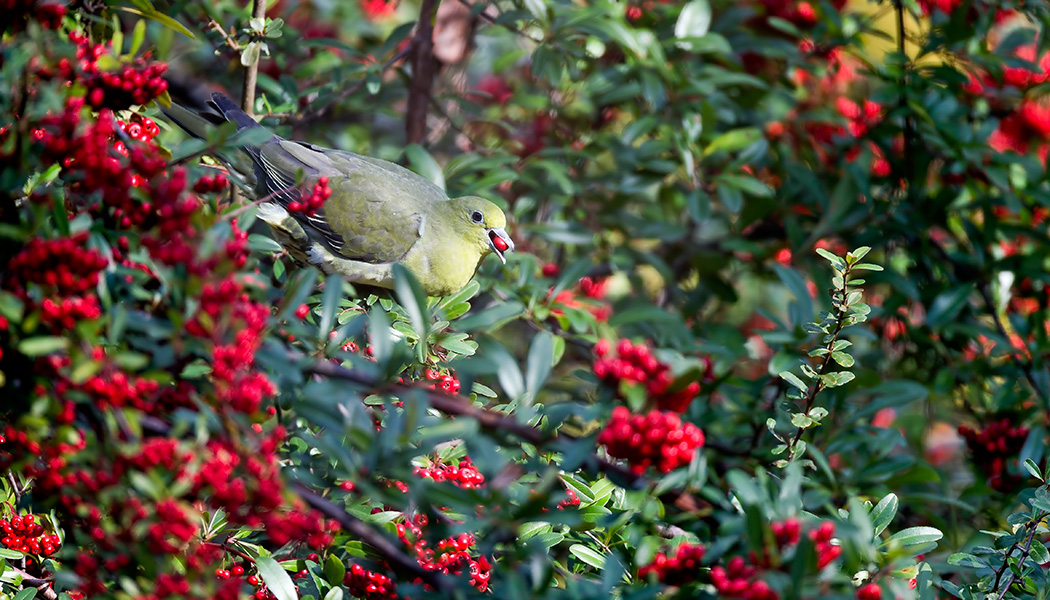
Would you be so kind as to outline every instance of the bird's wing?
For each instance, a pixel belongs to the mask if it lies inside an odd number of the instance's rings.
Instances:
[[[447,201],[445,193],[428,180],[398,165],[384,161],[279,138],[261,147],[259,161],[273,197],[284,204],[298,199],[301,192],[295,182],[297,176],[288,174],[290,166],[304,174],[300,179],[309,187],[321,176],[327,177],[332,193],[324,208],[305,220],[309,226],[322,236],[335,253],[344,258],[371,263],[386,263],[400,261],[424,234],[433,203]]]

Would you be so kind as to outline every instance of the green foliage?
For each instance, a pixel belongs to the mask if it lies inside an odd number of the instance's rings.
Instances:
[[[251,573],[278,599],[368,597],[352,579],[365,571],[393,578],[402,597],[608,598],[731,597],[714,575],[741,559],[778,598],[852,598],[872,582],[889,598],[1045,598],[1049,501],[1045,414],[1050,408],[1046,149],[1050,128],[1041,129],[1046,11],[1040,2],[1003,22],[991,3],[895,2],[809,2],[810,22],[793,2],[562,2],[440,3],[432,51],[417,23],[430,3],[277,3],[260,19],[234,1],[68,7],[58,32],[28,7],[14,16],[0,44],[0,107],[9,126],[0,135],[0,359],[0,519],[28,513],[62,542],[53,556],[0,547],[0,597],[175,597],[248,596]],[[401,162],[455,195],[481,194],[504,206],[518,250],[505,266],[487,259],[472,283],[454,295],[430,299],[402,268],[390,293],[375,293],[294,263],[245,198],[207,190],[178,232],[192,250],[183,261],[162,258],[178,235],[151,241],[172,222],[141,207],[163,201],[163,187],[131,186],[129,205],[149,214],[142,223],[122,224],[107,193],[44,141],[70,96],[91,99],[92,75],[44,75],[38,69],[77,55],[67,30],[110,45],[97,62],[104,73],[167,60],[173,81],[236,91],[246,68],[259,68],[255,115],[284,136]],[[703,430],[704,445],[687,465],[664,474],[610,454],[596,439],[624,406],[634,416],[670,411]],[[20,263],[33,242],[81,239],[65,263],[95,252],[106,265],[76,298],[97,300],[100,314],[57,325],[47,303],[71,296]],[[155,145],[168,183],[183,168],[192,188],[244,139],[227,127],[200,143],[163,124]],[[457,576],[431,569],[412,541],[416,525],[431,551],[463,534],[474,536]],[[126,123],[161,118],[158,106],[195,91],[175,85],[147,105],[126,105],[114,115]],[[684,580],[644,569],[695,545],[705,550]],[[165,551],[151,527],[177,524],[181,514],[192,534]],[[229,464],[245,498],[207,478]],[[140,463],[157,442],[172,443],[168,462]],[[622,339],[646,350],[656,367],[617,348]],[[215,570],[247,568],[231,592]],[[85,108],[80,131],[107,118]],[[187,591],[159,594],[172,579],[186,581]],[[794,522],[802,529],[794,542],[777,533]],[[222,284],[233,282],[238,294],[211,298]],[[465,470],[484,484],[458,485]],[[138,167],[113,153],[124,174]],[[106,395],[121,380],[132,392]],[[129,148],[147,146],[114,133]]]

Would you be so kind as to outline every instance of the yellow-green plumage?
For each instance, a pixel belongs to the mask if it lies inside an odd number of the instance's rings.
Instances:
[[[504,261],[503,252],[514,248],[505,231],[506,219],[501,209],[490,201],[474,196],[451,199],[430,181],[394,163],[337,150],[328,149],[272,135],[261,144],[243,147],[252,160],[252,169],[244,168],[245,161],[225,160],[257,197],[273,200],[260,207],[260,218],[271,225],[277,238],[294,257],[356,282],[387,288],[393,288],[392,264],[400,263],[419,280],[427,294],[437,296],[454,293],[467,284],[474,275],[482,258],[493,251]],[[177,106],[164,110],[174,122],[198,137],[206,137],[207,129],[228,119],[242,129],[261,127],[224,96],[215,93],[211,101],[217,112],[193,112]],[[298,201],[302,189],[311,189],[321,177],[326,177],[332,192],[323,209],[310,217],[287,211],[288,204]]]

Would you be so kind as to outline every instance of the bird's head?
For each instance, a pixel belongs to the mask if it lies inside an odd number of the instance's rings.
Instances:
[[[467,196],[453,200],[457,222],[457,226],[467,233],[466,238],[476,243],[483,256],[490,252],[495,252],[501,262],[506,263],[505,253],[514,250],[514,244],[505,230],[506,218],[502,210],[492,202],[483,198],[475,196]]]

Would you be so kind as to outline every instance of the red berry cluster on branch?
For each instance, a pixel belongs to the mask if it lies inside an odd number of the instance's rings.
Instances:
[[[47,295],[73,296],[87,293],[93,290],[99,281],[99,274],[106,266],[106,260],[97,252],[84,246],[88,238],[86,234],[79,234],[73,237],[50,240],[35,237],[9,262],[8,269],[15,292],[24,298],[28,296],[27,287],[30,283],[39,285]]]
[[[663,585],[680,586],[693,582],[700,574],[700,564],[705,552],[704,546],[698,544],[682,543],[672,557],[661,552],[656,555],[650,564],[640,569],[638,574],[640,578],[647,578],[652,572]]]
[[[353,564],[344,576],[343,583],[348,589],[351,596],[365,600],[379,600],[397,597],[395,582],[385,575],[366,569],[358,564]]]
[[[581,500],[573,489],[566,487],[565,492],[567,497],[559,502],[557,506],[560,510],[578,506],[581,504]]]
[[[678,414],[668,411],[651,410],[647,415],[632,415],[627,408],[621,406],[614,409],[610,420],[598,437],[598,445],[604,445],[611,456],[627,460],[633,472],[640,474],[651,466],[665,473],[690,463],[698,450],[704,443],[704,436],[701,430],[691,423],[682,421]]]
[[[465,457],[456,464],[446,464],[435,461],[429,467],[415,467],[414,472],[417,476],[431,479],[437,482],[449,481],[462,488],[467,489],[482,487],[485,482],[485,478],[476,468],[469,457]]]
[[[437,370],[433,369],[427,369],[424,374],[426,379],[435,382],[430,387],[436,390],[440,390],[453,395],[459,394],[460,389],[460,383],[453,373],[444,374]]]
[[[824,520],[818,528],[808,532],[808,537],[814,542],[818,569],[822,569],[840,556],[841,552],[841,547],[831,543],[835,533],[835,526],[833,522]]]
[[[581,277],[577,284],[578,289],[565,289],[552,298],[553,307],[550,312],[555,315],[564,315],[565,310],[559,306],[572,309],[588,310],[598,322],[607,321],[613,312],[610,304],[603,301],[608,287],[608,278],[596,279],[589,277]],[[547,276],[557,275],[557,266],[545,265],[542,272]]]
[[[167,91],[167,82],[162,78],[167,69],[167,64],[162,62],[152,62],[140,57],[126,63],[116,71],[108,71],[99,65],[99,59],[108,52],[105,46],[93,44],[87,36],[75,32],[70,34],[70,39],[78,45],[76,71],[71,72],[72,64],[59,65],[60,72],[64,70],[67,78],[83,84],[88,90],[86,97],[88,104],[96,110],[106,108],[114,110],[124,110],[136,105],[145,105]]]
[[[674,378],[668,365],[657,360],[647,344],[633,344],[630,340],[624,339],[618,342],[615,349],[615,355],[611,354],[611,343],[607,340],[599,340],[594,349],[597,356],[593,369],[597,378],[610,385],[617,386],[623,383],[644,385],[650,401],[657,409],[683,413],[696,396],[700,388],[700,383],[695,381],[676,391],[669,391]],[[711,366],[708,360],[704,379],[711,379]]]
[[[749,553],[749,559],[752,564],[765,568],[769,568],[779,563],[779,558],[788,548],[797,544],[801,535],[801,522],[798,518],[792,517],[779,522],[773,522],[770,527],[775,542],[772,548],[767,545],[763,545],[761,558],[754,550]]]
[[[995,490],[1002,492],[1008,491],[1021,482],[1021,478],[1008,472],[1008,466],[1012,460],[1015,464],[1029,433],[1028,427],[1014,425],[1008,417],[992,422],[978,430],[966,425],[959,426],[958,432],[964,438],[971,453],[975,464],[988,478],[988,485]]]
[[[25,26],[22,20],[27,17],[36,21],[46,29],[57,29],[66,13],[66,8],[63,4],[51,3],[43,3],[38,0],[0,0],[0,11],[4,16],[4,25],[0,30],[14,29],[19,30]]]
[[[747,563],[743,557],[737,556],[729,560],[725,567],[721,566],[716,566],[711,569],[710,576],[712,583],[721,597],[732,598],[739,598],[745,600],[778,600],[779,596],[764,580],[754,578],[758,571],[756,567]]]
[[[429,571],[435,571],[447,574],[460,574],[466,571],[470,574],[471,585],[483,592],[488,589],[488,583],[491,576],[491,564],[485,556],[474,558],[471,553],[476,540],[472,534],[464,533],[441,540],[431,549],[424,535],[424,529],[428,521],[425,515],[416,515],[397,524],[397,533],[402,542],[412,550],[420,566]]]
[[[55,534],[45,534],[45,526],[39,520],[40,516],[32,514],[16,515],[8,519],[0,519],[0,529],[4,535],[0,540],[4,547],[31,555],[44,556],[49,556],[55,553],[61,544],[59,536]]]
[[[100,274],[108,264],[100,253],[85,247],[87,234],[79,234],[73,237],[50,240],[35,237],[16,255],[12,258],[8,266],[9,278],[7,283],[14,293],[27,303],[29,310],[40,308],[41,320],[55,332],[70,329],[83,320],[95,319],[101,316],[101,306],[94,290],[98,283]]]
[[[228,179],[223,174],[219,173],[213,176],[202,176],[197,180],[192,189],[195,193],[199,194],[220,193],[226,190],[229,183]]]
[[[328,177],[321,176],[309,191],[301,194],[299,199],[288,204],[287,209],[291,212],[300,213],[307,217],[314,216],[317,212],[323,208],[326,202],[332,193],[332,189],[327,186],[329,182]]]

